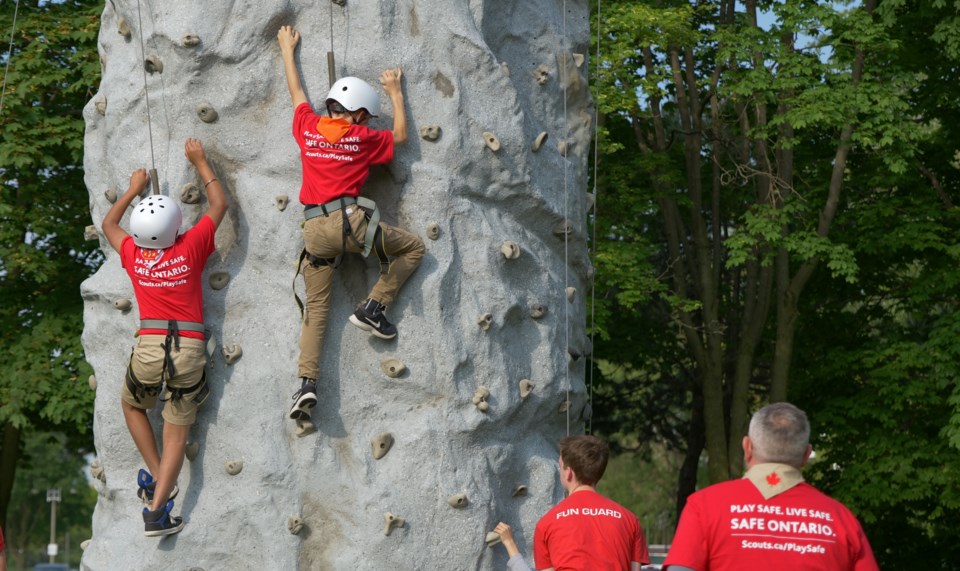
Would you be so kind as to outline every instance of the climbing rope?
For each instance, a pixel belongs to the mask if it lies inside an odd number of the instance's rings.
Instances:
[[[19,5],[19,0],[16,1],[10,35],[10,39],[4,73],[2,87],[0,90],[0,115],[2,115],[3,107],[3,101],[5,93],[10,62],[12,58],[12,51],[17,17]]]
[[[150,147],[151,163],[150,175],[153,194],[159,194],[159,181],[155,163],[152,129],[152,122],[149,97],[149,91],[147,85],[147,76],[146,65],[142,65],[143,69],[143,82],[147,109],[148,131]],[[137,0],[139,32],[141,52],[141,62],[145,62],[146,60],[143,36],[144,28],[142,22],[140,0]]]
[[[560,77],[563,88],[564,137],[561,142],[566,146],[563,154],[564,202],[564,226],[570,219],[568,213],[569,192],[568,181],[568,170],[569,162],[566,158],[566,152],[570,151],[566,147],[569,135],[569,129],[567,113],[567,84],[566,75],[568,64],[566,51],[562,51]],[[566,382],[565,404],[566,412],[566,436],[570,435],[570,365],[565,362]],[[566,287],[569,287],[569,238],[571,232],[564,231],[564,298],[566,294]],[[565,345],[569,359],[570,346],[569,317],[571,302],[564,303]],[[566,40],[567,36],[567,15],[566,0],[563,1],[562,37]],[[568,49],[565,44],[563,50]]]
[[[333,7],[334,1],[331,0],[329,4],[329,26],[330,48],[327,53],[328,75],[329,86],[331,89],[336,81],[336,73],[334,51],[334,38],[333,15]]]
[[[594,221],[591,240],[591,264],[595,264],[597,257],[597,218],[598,202],[599,146],[599,109],[597,109],[594,121],[594,153],[593,176],[593,193],[594,197],[593,216]],[[595,83],[598,93],[600,88],[601,24],[601,0],[597,0],[597,21],[596,30],[597,34],[595,66]],[[594,343],[595,333],[595,286],[596,274],[595,265],[590,287],[591,294],[590,341],[591,348],[595,347]],[[593,393],[594,368],[591,363],[589,367],[589,386],[588,401],[592,409]],[[592,433],[592,420],[593,416],[591,412],[588,422],[588,433]],[[591,349],[591,362],[593,353]]]

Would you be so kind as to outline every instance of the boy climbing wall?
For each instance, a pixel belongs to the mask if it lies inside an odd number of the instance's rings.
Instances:
[[[118,224],[129,206],[145,189],[149,179],[144,168],[132,172],[128,189],[103,218],[102,230],[112,246],[120,255],[122,265],[132,281],[141,319],[139,333],[126,373],[121,393],[121,405],[128,429],[148,469],[140,469],[138,477],[138,495],[145,505],[142,512],[146,536],[159,536],[177,533],[183,528],[182,518],[170,516],[178,489],[176,481],[181,469],[190,426],[195,422],[197,409],[209,393],[204,372],[206,361],[201,274],[209,256],[214,250],[214,235],[227,210],[225,194],[206,158],[201,142],[195,139],[186,139],[184,153],[200,175],[208,195],[209,209],[192,228],[178,236],[183,216],[178,205],[171,197],[152,194],[140,200],[130,215],[130,236]],[[147,411],[155,406],[159,396],[163,403],[163,451],[159,454]]]
[[[389,163],[394,157],[394,145],[406,142],[406,123],[400,69],[385,70],[379,79],[393,105],[393,131],[371,129],[365,124],[380,111],[379,96],[370,85],[355,77],[344,77],[333,85],[325,101],[329,117],[321,117],[313,112],[302,87],[293,55],[301,35],[290,26],[282,26],[278,33],[285,74],[294,109],[293,134],[299,146],[303,173],[299,199],[305,206],[303,231],[304,251],[300,261],[306,292],[306,308],[301,329],[298,371],[301,387],[293,396],[294,403],[288,415],[294,420],[308,420],[317,401],[316,386],[332,286],[333,272],[344,252],[369,254],[373,250],[381,262],[381,275],[367,298],[350,317],[350,323],[380,338],[391,339],[397,335],[397,328],[387,320],[384,311],[394,300],[399,289],[421,262],[424,251],[423,241],[411,233],[379,222],[379,214],[373,201],[358,196],[372,165]]]

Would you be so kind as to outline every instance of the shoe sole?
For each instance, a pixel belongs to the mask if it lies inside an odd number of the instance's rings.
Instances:
[[[294,420],[309,420],[311,417],[310,410],[315,407],[317,401],[316,397],[309,395],[302,395],[293,406],[290,411],[288,416]]]
[[[181,531],[185,525],[182,518],[178,518],[175,519],[178,520],[177,524],[173,527],[159,530],[145,531],[144,535],[148,537],[155,537],[175,534]]]
[[[391,335],[387,335],[382,333],[378,330],[370,325],[359,320],[355,315],[351,315],[349,319],[351,323],[361,329],[370,333],[379,338],[384,339],[392,339],[396,337],[396,333]]]

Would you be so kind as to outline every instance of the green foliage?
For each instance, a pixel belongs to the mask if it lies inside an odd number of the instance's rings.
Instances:
[[[21,428],[65,423],[75,430],[86,431],[91,418],[92,395],[85,383],[91,369],[84,361],[79,339],[82,328],[82,301],[79,295],[80,282],[93,271],[102,258],[96,242],[84,242],[83,229],[90,221],[82,174],[83,122],[81,110],[100,77],[96,43],[102,3],[78,0],[35,7],[25,2],[19,13],[2,114],[0,138],[0,340],[6,349],[0,355],[0,423],[9,422]],[[9,29],[13,7],[4,4],[0,28]]]
[[[80,543],[92,536],[92,516],[98,493],[85,478],[84,445],[63,433],[31,432],[26,438],[12,497],[12,505],[4,531],[8,549],[8,564],[11,569],[23,568],[28,570],[35,563],[47,562],[46,546],[50,539],[50,520],[51,504],[46,501],[46,490],[57,488],[62,492],[56,510],[56,540],[59,550],[56,562],[66,562],[68,551],[70,568],[78,568],[81,554]]]

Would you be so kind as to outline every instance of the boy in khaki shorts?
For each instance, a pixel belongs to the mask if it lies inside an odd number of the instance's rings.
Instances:
[[[344,252],[368,254],[374,251],[381,262],[381,275],[367,298],[349,318],[352,324],[382,339],[393,339],[397,334],[397,328],[387,320],[384,311],[394,300],[399,289],[419,265],[425,250],[423,241],[412,233],[379,222],[379,214],[374,203],[359,194],[369,174],[370,165],[390,163],[394,155],[394,145],[405,143],[407,136],[400,68],[385,70],[379,79],[393,106],[393,131],[370,129],[367,125],[370,118],[378,115],[380,107],[379,97],[373,87],[357,77],[344,77],[333,85],[325,101],[329,117],[322,117],[313,112],[302,87],[293,54],[301,36],[289,26],[282,26],[277,34],[287,82],[294,109],[293,134],[300,148],[303,175],[299,198],[305,207],[303,232],[304,246],[301,262],[307,299],[300,339],[300,352],[297,375],[301,382],[288,416],[296,420],[308,420],[316,403],[316,383],[330,302],[334,270]]]
[[[181,517],[172,517],[173,499],[178,492],[176,481],[182,466],[189,429],[196,419],[197,409],[209,393],[204,372],[206,362],[201,274],[209,255],[215,250],[214,235],[227,210],[226,197],[206,158],[202,144],[197,139],[186,139],[185,156],[194,165],[207,191],[209,208],[196,224],[182,235],[178,235],[183,217],[176,201],[166,196],[151,194],[141,199],[130,214],[130,235],[118,224],[129,206],[146,188],[148,177],[144,168],[132,172],[129,188],[104,217],[102,230],[113,248],[120,254],[121,262],[132,282],[141,320],[138,337],[126,373],[121,393],[122,409],[130,433],[147,467],[140,470],[138,477],[138,496],[144,501],[143,518],[147,537],[178,533],[184,525]],[[147,412],[156,405],[158,398],[163,402],[163,452],[158,451]]]

